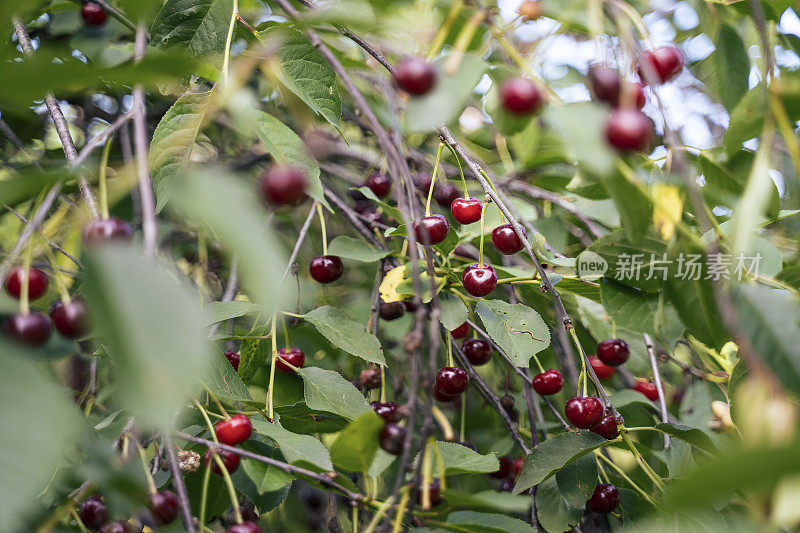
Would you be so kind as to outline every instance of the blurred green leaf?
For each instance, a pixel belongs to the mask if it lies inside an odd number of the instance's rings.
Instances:
[[[203,312],[206,317],[206,323],[210,325],[236,318],[252,313],[258,313],[260,309],[258,305],[248,301],[239,300],[225,302],[219,301],[213,302],[206,306]]]
[[[343,235],[339,235],[328,244],[328,253],[342,258],[360,261],[369,263],[378,261],[389,254],[389,250],[381,250],[374,247],[362,239],[359,239]]]
[[[368,470],[374,459],[379,446],[379,435],[384,425],[384,420],[371,410],[360,415],[347,426],[339,435],[330,447],[331,459],[337,468],[352,472],[364,472]]]
[[[468,533],[534,533],[533,527],[519,519],[499,514],[482,513],[471,511],[456,511],[447,516],[447,524],[442,524],[445,528],[447,525],[458,526],[452,530]]]
[[[366,361],[379,364],[385,364],[385,357],[381,348],[380,341],[373,335],[366,331],[365,327],[351,319],[339,309],[331,306],[324,306],[315,309],[304,315],[304,319],[315,326],[319,332],[323,335],[335,346]]]
[[[542,318],[537,312],[523,304],[512,305],[500,300],[480,300],[476,306],[475,310],[480,317],[489,335],[503,350],[516,365],[524,368],[528,366],[531,357],[545,349],[550,345],[550,331]]]
[[[604,125],[609,112],[601,104],[581,102],[548,107],[544,112],[544,120],[550,127],[561,135],[572,159],[577,162],[580,168],[592,175],[602,178],[614,173],[615,163],[615,155],[605,140],[604,131]]]
[[[716,90],[721,102],[728,110],[732,110],[748,90],[748,79],[750,72],[750,59],[744,44],[736,29],[728,24],[721,24],[714,42],[716,49],[711,56],[714,62],[714,72],[716,80]]]

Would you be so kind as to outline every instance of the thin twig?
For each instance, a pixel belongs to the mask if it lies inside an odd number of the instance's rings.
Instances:
[[[82,267],[82,264],[73,256],[56,243],[49,239],[43,232],[39,232],[40,236],[54,249],[75,263],[78,267]],[[25,217],[13,208],[7,204],[3,204],[6,208],[8,210],[13,214],[21,221],[29,226],[31,224]]]
[[[84,146],[73,163],[73,166],[77,166],[81,164],[86,160],[93,150],[104,143],[108,137],[114,133],[130,120],[134,117],[135,111],[133,110],[119,117],[105,129]]]
[[[231,262],[228,281],[222,297],[220,301],[223,302],[230,302],[235,297],[238,285],[238,257],[234,256]],[[222,322],[218,322],[211,327],[208,337],[213,337],[217,332]]]
[[[665,397],[659,372],[657,359],[654,350],[652,339],[647,333],[643,333],[643,337],[652,368],[654,380],[658,396],[662,422],[667,423],[669,422],[668,414]],[[664,444],[665,448],[670,445],[669,435],[664,434]]]
[[[191,533],[195,532],[194,520],[182,471],[180,469],[171,437],[165,436],[164,441],[171,473],[172,473],[172,482],[175,489],[179,504],[181,515],[185,530]]]
[[[299,253],[299,251],[305,239],[315,215],[318,203],[317,201],[314,201],[303,225],[300,230],[297,241],[288,261],[287,266],[281,280],[281,285],[290,272]]]

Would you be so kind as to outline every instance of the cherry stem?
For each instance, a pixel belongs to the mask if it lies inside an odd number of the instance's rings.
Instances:
[[[26,252],[23,259],[23,265],[21,279],[20,311],[24,316],[30,313],[29,305],[29,286],[33,246],[33,240],[31,239],[26,248]]]
[[[541,364],[541,363],[537,355],[534,354],[533,357],[534,360],[541,374],[545,372],[545,370]]]
[[[230,418],[230,416],[225,409],[221,403],[212,391],[204,384],[203,386],[209,396],[215,403],[226,420]]]
[[[284,314],[281,314],[281,319],[283,332],[284,344],[284,348],[289,349],[290,345],[290,341],[289,337],[288,330]]]
[[[427,56],[428,61],[432,60],[444,43],[446,38],[450,31],[454,22],[464,7],[464,0],[456,0],[451,6],[446,18],[434,38]]]
[[[467,185],[460,158],[453,147],[448,144],[446,144],[456,161],[458,165],[460,176],[464,191],[464,198],[469,199],[470,197]]]
[[[452,353],[452,347],[451,332],[447,331],[446,335],[447,347],[447,365],[453,368],[454,364]]]
[[[497,285],[519,282],[524,281],[532,281],[537,279],[537,273],[529,276],[523,276],[504,278],[498,280]]]
[[[410,491],[408,485],[401,488],[402,494],[395,515],[395,519],[393,524],[392,533],[400,533],[402,530],[403,519],[405,515],[410,497]]]
[[[431,413],[433,417],[441,428],[445,441],[451,442],[454,439],[455,435],[451,425],[445,414],[435,405],[431,407]]]
[[[388,511],[392,506],[394,504],[395,496],[392,496],[389,498],[378,507],[372,519],[368,525],[364,530],[363,533],[374,533],[375,530]]]
[[[441,156],[444,147],[444,143],[440,142],[438,149],[434,167],[431,176],[431,181],[426,202],[425,217],[430,216],[430,207],[436,178]]]
[[[663,483],[660,478],[641,455],[633,443],[627,430],[623,425],[620,430],[620,432],[623,440],[635,458],[637,462],[644,472],[653,482],[658,488],[663,490]]]
[[[102,219],[109,219],[109,210],[107,184],[107,169],[110,151],[114,135],[112,133],[106,140],[101,156],[99,171],[99,176],[98,189],[100,205],[100,212]]]
[[[621,468],[608,458],[604,456],[601,452],[595,450],[595,455],[613,469],[635,490],[641,494],[643,498],[655,507],[660,509],[663,508],[651,498],[648,493],[627,476],[623,469]]]
[[[204,529],[207,500],[208,486],[209,486],[211,470],[211,464],[207,464],[204,473],[203,482],[201,496],[201,504],[199,514],[199,521],[200,527]]]
[[[237,524],[241,524],[243,521],[235,488],[229,473],[224,463],[217,453],[212,450],[212,455],[219,468],[222,473],[229,496],[234,512]]]
[[[273,313],[271,324],[271,339],[272,347],[271,345],[272,354],[270,368],[269,382],[267,396],[267,408],[269,412],[269,420],[274,422],[273,401],[274,379],[277,354],[276,329],[276,322],[277,317],[275,313]]]
[[[157,488],[155,482],[149,469],[149,465],[146,456],[145,451],[141,444],[136,440],[136,445],[138,453],[145,476],[146,481],[149,493],[152,494],[157,494]]]
[[[461,402],[460,425],[460,431],[459,438],[461,443],[465,442],[465,437],[466,415],[466,394],[461,394]]]
[[[435,440],[436,439],[432,439],[432,447],[436,463],[440,481],[440,490],[446,490],[446,482],[444,461],[441,453]],[[452,435],[450,441],[455,437]]]
[[[484,266],[483,258],[484,256],[483,252],[484,246],[485,218],[485,213],[488,203],[484,202],[481,209],[480,226],[479,254],[479,268],[483,268]]]
[[[358,505],[352,505],[352,523],[353,533],[358,533],[359,517],[359,510]]]
[[[431,508],[430,487],[432,480],[432,461],[431,444],[433,441],[433,437],[429,437],[423,452],[422,467],[422,482],[421,505],[422,508],[425,512]]]
[[[213,424],[212,424],[207,412],[200,402],[194,399],[194,403],[200,411],[206,422],[212,437],[212,439],[215,443],[219,443],[215,431]]]
[[[321,204],[317,203],[317,212],[319,217],[322,237],[323,251],[323,256],[327,256],[327,241],[326,226]]]
[[[386,398],[385,375],[385,365],[380,365],[381,378],[380,393],[380,403],[386,403]]]
[[[55,256],[49,246],[45,246],[44,248],[47,259],[53,271],[53,276],[63,304],[67,304],[71,302],[71,298],[65,281],[60,270]]]

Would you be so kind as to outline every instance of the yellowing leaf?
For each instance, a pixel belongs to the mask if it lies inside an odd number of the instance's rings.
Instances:
[[[656,229],[664,240],[670,240],[674,233],[676,223],[680,220],[683,208],[683,201],[681,197],[679,189],[675,186],[661,183],[656,183],[652,188],[652,195],[654,203],[653,214],[653,222]]]
[[[403,280],[405,267],[403,266],[398,266],[387,273],[379,286],[379,292],[384,302],[395,302],[403,300],[403,296],[397,292],[397,288]]]

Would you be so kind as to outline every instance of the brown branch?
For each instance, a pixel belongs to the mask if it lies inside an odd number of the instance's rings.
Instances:
[[[73,164],[75,166],[82,164],[88,157],[94,149],[101,145],[111,135],[121,128],[125,124],[132,119],[135,113],[133,110],[119,117],[104,130],[85,145],[77,156]]]
[[[306,219],[300,230],[296,243],[288,261],[287,266],[281,280],[281,284],[285,280],[292,268],[311,225],[313,221],[316,210],[319,203],[314,201]]]
[[[172,482],[175,489],[179,504],[181,515],[185,530],[190,533],[194,533],[195,529],[194,524],[194,518],[191,510],[187,491],[182,471],[180,469],[171,438],[165,436],[164,441],[171,473],[172,473]]]
[[[651,338],[647,333],[643,333],[643,337],[648,355],[650,360],[652,370],[658,396],[662,422],[667,423],[669,422],[669,418],[662,384],[658,367],[658,362],[654,352],[653,343]],[[665,448],[670,444],[669,435],[664,434],[664,444]]]

